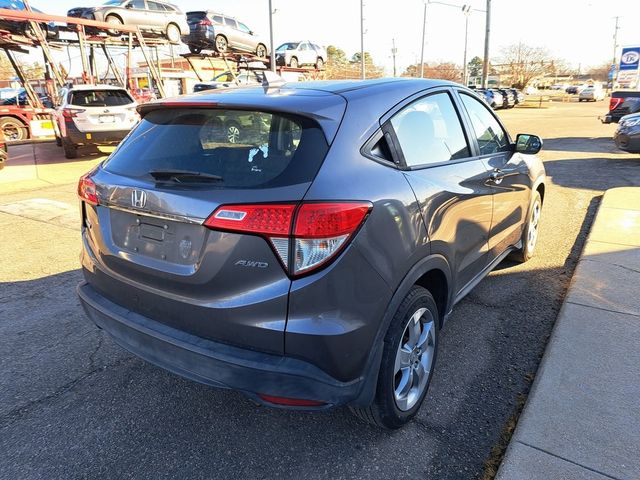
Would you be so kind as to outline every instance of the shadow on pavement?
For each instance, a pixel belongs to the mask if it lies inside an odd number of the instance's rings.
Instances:
[[[603,137],[594,137],[590,138],[580,137],[566,137],[543,139],[543,151],[556,151],[577,152],[596,153],[600,152],[605,153],[618,153],[623,154],[623,152],[617,148],[611,136],[605,136]]]

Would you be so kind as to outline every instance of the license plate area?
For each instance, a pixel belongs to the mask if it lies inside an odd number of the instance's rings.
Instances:
[[[167,262],[184,265],[192,265],[198,262],[206,236],[206,229],[200,225],[141,215],[114,209],[109,210],[112,242],[122,251]],[[135,257],[131,257],[131,261],[135,261]]]
[[[115,123],[115,116],[113,115],[99,115],[98,119],[100,123]]]

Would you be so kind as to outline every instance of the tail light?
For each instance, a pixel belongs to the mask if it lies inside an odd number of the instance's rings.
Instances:
[[[623,98],[617,98],[612,97],[610,100],[609,110],[612,111],[616,109],[622,102],[623,104]]]
[[[83,201],[95,206],[99,203],[96,190],[96,186],[94,182],[89,177],[90,173],[82,176],[79,181],[77,190],[79,198]]]
[[[213,25],[213,23],[210,19],[206,18],[199,22],[200,25],[205,26],[209,26]]]
[[[219,207],[203,224],[209,228],[234,232],[260,235],[268,239],[287,272],[294,276],[310,273],[325,265],[345,248],[352,236],[362,224],[372,207],[370,202],[319,202],[318,203],[238,205]]]
[[[71,122],[73,118],[78,117],[76,116],[80,113],[85,112],[85,109],[64,108],[62,111],[62,114],[66,122]]]

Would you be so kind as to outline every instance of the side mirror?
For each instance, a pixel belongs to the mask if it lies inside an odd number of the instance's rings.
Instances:
[[[518,134],[516,138],[515,151],[519,153],[528,154],[537,154],[541,149],[543,145],[543,142],[541,138],[535,135],[529,134]]]
[[[133,7],[133,3],[129,2],[131,3],[126,4],[125,7],[127,9],[132,9]]]

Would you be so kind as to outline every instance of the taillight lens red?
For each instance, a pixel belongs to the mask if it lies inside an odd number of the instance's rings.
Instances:
[[[623,104],[623,98],[617,98],[612,97],[610,100],[609,110],[612,111],[616,109],[622,102]]]
[[[199,24],[205,26],[209,26],[213,25],[212,21],[208,19],[204,19],[200,21]]]
[[[92,205],[98,205],[99,201],[98,200],[95,183],[91,180],[87,174],[81,177],[79,181],[78,186],[77,192],[80,199]]]
[[[350,238],[362,224],[372,207],[370,202],[312,202],[299,204],[261,204],[220,206],[203,224],[210,228],[235,232],[257,234],[267,238],[284,266],[291,275],[295,276],[311,272],[326,264],[333,258],[347,245]]]
[[[71,122],[73,118],[77,117],[78,113],[81,113],[85,111],[85,109],[63,108],[65,109],[62,110],[62,114],[66,122]]]

